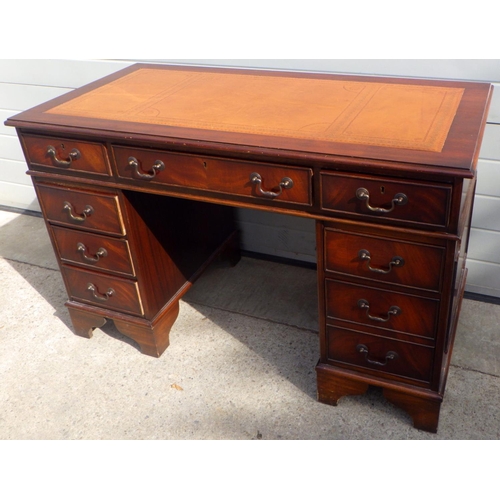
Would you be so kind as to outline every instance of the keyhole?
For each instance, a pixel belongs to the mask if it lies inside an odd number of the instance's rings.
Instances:
[[[381,186],[380,189],[381,194],[385,194],[385,187],[383,186]]]
[[[207,162],[205,161],[203,161],[203,168],[205,168],[206,170],[207,166]]]
[[[63,151],[65,149],[65,145],[62,143],[60,146],[60,147]]]

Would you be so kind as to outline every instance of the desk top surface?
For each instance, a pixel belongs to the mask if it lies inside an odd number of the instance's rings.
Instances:
[[[182,140],[309,153],[389,160],[459,168],[470,170],[477,158],[478,140],[482,134],[491,92],[490,84],[455,81],[423,80],[306,73],[147,65],[137,64],[7,120],[7,124],[27,128],[47,125],[54,128],[121,133],[173,140]]]

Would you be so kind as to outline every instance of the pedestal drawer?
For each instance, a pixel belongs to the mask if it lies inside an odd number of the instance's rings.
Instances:
[[[259,198],[276,202],[286,202],[305,205],[312,205],[312,169],[228,160],[217,158],[177,154],[161,151],[154,151],[114,146],[113,151],[119,176],[123,178],[162,184]]]
[[[440,291],[444,266],[445,248],[374,236],[364,234],[350,233],[329,228],[324,232],[325,260],[325,270],[367,279],[381,281],[434,291]]]
[[[105,148],[102,144],[75,140],[58,137],[51,137],[24,135],[22,138],[28,160],[32,165],[39,165],[67,170],[72,170],[110,176],[111,174],[107,153]]]
[[[129,246],[127,241],[122,239],[113,238],[81,231],[77,231],[55,226],[51,226],[54,237],[60,258],[63,262],[73,264],[86,266],[101,270],[109,271],[126,275],[131,277],[135,276]]]
[[[104,192],[99,192],[87,190],[44,184],[37,184],[38,197],[47,221],[93,230],[96,230],[118,235],[124,235],[125,231],[117,195]]]
[[[68,290],[68,294],[72,299],[89,303],[105,308],[141,316],[144,314],[137,284],[133,281],[110,276],[74,268],[67,266],[62,266],[62,272],[65,279]]]
[[[357,215],[387,221],[404,221],[414,223],[420,226],[429,227],[444,228],[448,225],[451,202],[452,189],[450,185],[429,183],[413,180],[407,181],[374,177],[322,172],[320,176],[321,182],[321,209],[347,215]]]
[[[418,380],[429,382],[431,378],[434,355],[434,348],[370,335],[351,330],[329,326],[327,330],[327,350],[329,361],[375,370],[379,374],[383,372]]]
[[[346,321],[388,331],[399,332],[430,339],[435,338],[440,301],[436,299],[432,299],[406,294],[327,279],[326,284],[326,309],[327,319]]]

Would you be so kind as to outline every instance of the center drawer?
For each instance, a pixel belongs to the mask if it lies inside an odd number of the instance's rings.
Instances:
[[[312,170],[307,168],[282,166],[261,163],[245,162],[209,157],[201,157],[160,151],[114,146],[113,151],[119,177],[145,182],[238,195],[272,201],[306,205],[312,205]]]

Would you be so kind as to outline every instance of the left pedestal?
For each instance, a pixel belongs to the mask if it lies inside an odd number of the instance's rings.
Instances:
[[[143,354],[159,357],[169,345],[169,333],[179,313],[179,300],[213,259],[224,252],[233,264],[238,261],[239,247],[231,208],[192,201],[134,192],[102,188],[95,190],[84,185],[49,182],[33,179],[69,297],[67,305],[76,334],[90,339],[93,329],[103,326],[107,319],[112,320],[121,333],[137,342]]]

